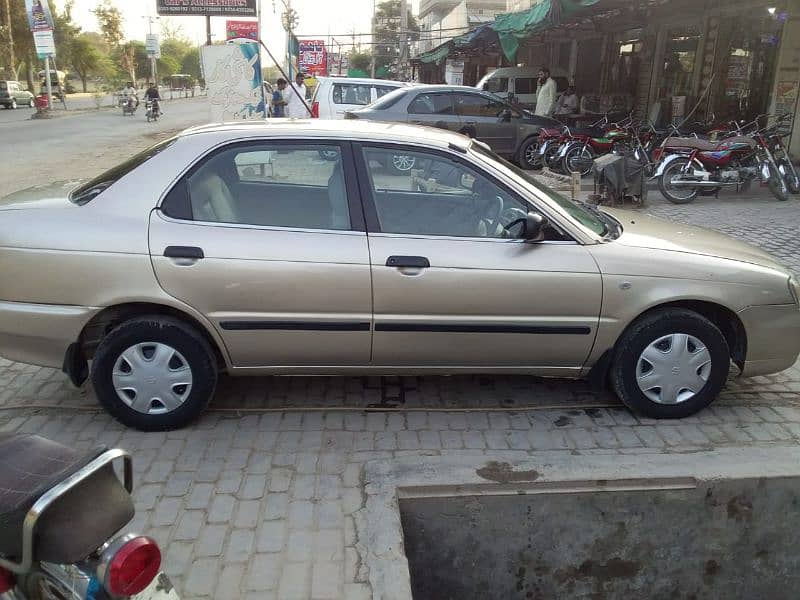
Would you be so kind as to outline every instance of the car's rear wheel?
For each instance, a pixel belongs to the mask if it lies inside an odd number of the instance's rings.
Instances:
[[[168,430],[183,427],[199,416],[213,396],[217,380],[217,368],[214,353],[206,340],[193,328],[177,319],[159,316],[149,316],[130,319],[110,331],[96,349],[92,366],[92,381],[99,401],[114,417],[127,426],[144,431]]]
[[[532,137],[525,141],[521,146],[518,153],[517,160],[518,163],[522,169],[529,170],[541,168],[542,164],[542,160],[540,154],[540,147],[538,137]]]
[[[650,313],[632,324],[618,342],[612,363],[611,380],[615,392],[630,409],[652,418],[681,418],[694,414],[709,405],[723,388],[730,369],[730,351],[725,337],[716,325],[698,313],[683,309],[665,309]]]

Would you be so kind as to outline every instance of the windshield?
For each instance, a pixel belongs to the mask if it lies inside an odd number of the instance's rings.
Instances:
[[[544,194],[563,210],[567,215],[597,235],[606,236],[610,231],[618,229],[618,223],[597,209],[583,203],[574,202],[537,181],[526,171],[500,157],[481,144],[473,143],[469,148],[483,160],[508,171],[518,179],[522,180],[524,184]]]
[[[370,105],[369,109],[381,110],[388,109],[398,102],[409,90],[405,88],[399,88],[383,95],[377,101]]]
[[[506,77],[495,77],[493,78],[489,78],[483,83],[482,88],[487,91],[494,93],[504,93],[508,91],[508,85],[509,79]]]
[[[70,195],[70,200],[74,203],[81,206],[92,200],[120,179],[139,166],[155,156],[175,142],[178,137],[174,137],[161,142],[143,151],[124,162],[94,178],[75,189]]]

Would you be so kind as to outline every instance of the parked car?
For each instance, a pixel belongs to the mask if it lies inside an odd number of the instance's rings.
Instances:
[[[589,379],[610,385],[629,407],[653,418],[689,416],[707,406],[724,387],[732,361],[747,376],[774,373],[792,366],[800,352],[800,283],[765,251],[716,233],[631,212],[573,203],[494,154],[485,144],[449,132],[395,124],[308,120],[255,124],[211,125],[190,129],[79,185],[46,185],[11,194],[0,201],[0,354],[10,360],[62,368],[76,385],[91,377],[98,400],[121,422],[146,431],[181,427],[199,415],[213,396],[219,371],[237,375],[298,375],[512,373]],[[387,154],[411,155],[419,168],[398,175],[383,168]],[[338,160],[320,161],[319,151],[338,152]]]
[[[411,85],[403,82],[363,78],[319,77],[311,102],[312,112],[312,117],[327,119],[344,119],[346,111],[369,105],[388,93],[397,89]]]
[[[512,95],[516,102],[525,107],[533,109],[536,105],[538,88],[538,67],[502,67],[488,73],[477,83],[477,88],[494,94],[504,100],[508,100]],[[556,83],[558,93],[565,91],[569,84],[568,73],[562,70],[552,69],[551,76]]]
[[[0,103],[7,109],[15,109],[19,106],[27,106],[31,108],[35,108],[35,95],[23,88],[19,82],[10,80],[0,80]]]
[[[539,130],[546,127],[561,127],[561,123],[548,117],[539,117],[508,104],[489,93],[462,86],[437,85],[433,86],[417,86],[394,91],[369,107],[346,112],[346,119],[367,119],[375,121],[392,121],[431,126],[464,134],[478,139],[489,145],[494,152],[517,163],[524,168],[531,169],[538,165],[537,155]],[[402,164],[406,171],[414,167],[413,162],[407,160]]]

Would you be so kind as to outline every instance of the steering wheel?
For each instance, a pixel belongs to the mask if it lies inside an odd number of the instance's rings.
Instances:
[[[526,222],[527,218],[527,213],[521,209],[514,207],[509,207],[502,212],[502,220],[507,223],[503,225],[503,237],[507,238],[510,237],[511,229],[517,225]]]

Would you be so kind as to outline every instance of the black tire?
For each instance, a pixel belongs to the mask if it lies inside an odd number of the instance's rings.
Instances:
[[[779,170],[770,165],[770,176],[768,182],[768,186],[772,194],[780,201],[788,201],[790,197],[790,190],[785,179]]]
[[[521,168],[527,170],[540,169],[542,166],[542,161],[539,152],[539,142],[538,137],[532,137],[527,139],[526,139],[520,147],[517,156],[517,162]]]
[[[798,175],[797,170],[791,164],[788,159],[784,158],[778,162],[779,169],[781,169],[790,192],[795,195],[800,194],[800,175]]]
[[[624,404],[632,410],[651,418],[662,419],[682,418],[694,414],[708,406],[717,396],[724,386],[730,370],[730,351],[727,341],[718,327],[706,318],[690,310],[672,308],[654,311],[642,317],[629,326],[617,343],[611,367],[611,381],[613,389]],[[662,404],[649,398],[640,388],[637,379],[640,358],[647,347],[664,336],[680,333],[691,335],[704,344],[710,355],[711,363],[710,371],[703,387],[694,396],[676,404]]]
[[[11,109],[17,109],[18,105],[16,101],[16,99],[12,99],[10,106]]]
[[[28,106],[30,108],[35,108],[35,102],[34,98],[30,98],[32,99],[29,99]]]
[[[576,146],[567,151],[564,157],[561,168],[564,173],[570,174],[574,171],[579,172],[582,177],[591,174],[594,168],[593,162],[594,156],[592,152],[588,147],[580,146]],[[588,161],[581,170],[576,170],[572,168],[572,163],[577,160],[584,160]]]
[[[554,172],[560,172],[562,161],[559,161],[557,157],[560,152],[561,145],[551,144],[545,151],[543,158],[542,166],[547,167]]]
[[[213,350],[201,334],[190,326],[174,318],[154,315],[135,318],[124,322],[116,327],[104,337],[95,352],[91,372],[92,383],[99,401],[109,413],[126,426],[143,431],[162,431],[184,427],[198,417],[207,406],[215,391],[217,380],[217,364]],[[191,387],[185,399],[174,410],[157,414],[148,414],[135,410],[120,398],[114,386],[112,375],[116,364],[122,353],[136,344],[157,343],[164,344],[177,351],[189,366],[192,378]]]
[[[677,196],[667,186],[668,177],[670,177],[677,171],[682,171],[689,162],[689,158],[680,158],[675,160],[667,166],[661,175],[658,180],[659,189],[662,195],[670,202],[676,204],[688,204],[695,200],[698,194],[699,187],[689,188],[682,188],[689,192],[685,195]]]

